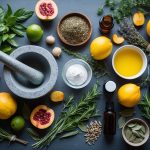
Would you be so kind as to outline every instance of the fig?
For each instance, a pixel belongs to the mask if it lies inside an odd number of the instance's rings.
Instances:
[[[38,18],[41,20],[49,21],[54,19],[54,17],[55,19],[58,13],[58,8],[56,4],[53,0],[39,0],[36,5],[35,7],[35,11]]]
[[[36,109],[35,107],[31,113],[30,118],[30,122],[31,120],[32,125],[39,129],[43,129],[47,128],[53,123],[55,115],[53,110],[47,106],[45,105],[40,105],[36,107]]]

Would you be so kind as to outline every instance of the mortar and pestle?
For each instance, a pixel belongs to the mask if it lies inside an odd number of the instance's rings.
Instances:
[[[28,46],[23,46],[13,51],[10,55],[10,56],[0,51],[0,61],[5,64],[4,65],[4,78],[7,85],[10,90],[16,95],[23,98],[28,99],[35,99],[43,96],[50,92],[56,82],[58,73],[58,67],[56,62],[53,56],[45,49],[39,46],[27,45]]]

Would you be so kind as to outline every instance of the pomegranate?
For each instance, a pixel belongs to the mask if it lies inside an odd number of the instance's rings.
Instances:
[[[30,117],[31,123],[36,127],[40,129],[44,129],[48,127],[53,123],[54,119],[54,111],[45,105],[40,105],[35,108],[33,110]]]
[[[35,11],[38,18],[42,20],[49,21],[54,19],[54,17],[55,19],[58,13],[58,8],[56,4],[53,0],[39,0],[36,5],[35,7]]]

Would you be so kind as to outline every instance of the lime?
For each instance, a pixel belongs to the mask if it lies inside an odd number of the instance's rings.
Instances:
[[[39,42],[43,35],[43,31],[41,27],[40,26],[36,24],[31,24],[33,25],[28,26],[26,32],[27,36],[30,41],[35,43],[38,42]]]
[[[11,122],[11,128],[15,131],[19,131],[23,129],[25,125],[25,121],[23,117],[19,116],[17,116],[13,118]]]

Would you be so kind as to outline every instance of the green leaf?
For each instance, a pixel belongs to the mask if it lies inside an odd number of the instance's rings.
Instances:
[[[15,28],[22,31],[26,31],[26,27],[21,24],[17,24],[13,26],[15,27]]]
[[[31,128],[27,128],[26,130],[29,135],[36,141],[38,141],[40,138],[39,134],[37,132]]]
[[[30,108],[29,107],[26,103],[24,103],[22,111],[23,117],[27,120],[29,120],[31,112]]]
[[[10,27],[15,25],[16,23],[16,17],[14,16],[9,16],[6,21],[6,25]]]
[[[5,25],[1,24],[0,27],[0,32],[2,32],[6,29]]]
[[[78,130],[74,130],[76,131],[72,131],[65,134],[60,137],[62,140],[62,138],[66,138],[77,135],[79,132]]]
[[[132,126],[132,130],[136,131],[141,129],[143,127],[140,125],[136,124],[133,128]]]
[[[120,112],[121,117],[122,116],[125,117],[129,117],[133,116],[133,115],[135,112],[134,108],[130,108],[129,110],[128,108],[123,110]]]
[[[103,6],[101,6],[98,8],[97,15],[101,16],[99,15],[102,15],[103,11]]]
[[[3,45],[0,50],[1,50],[6,53],[10,53],[12,51],[12,47],[8,45]]]
[[[17,34],[9,34],[9,38],[8,36],[9,39],[13,39],[16,35]]]
[[[5,14],[4,10],[0,5],[0,22],[3,22]]]
[[[7,40],[9,36],[8,34],[4,34],[2,37],[2,40],[3,42]]]
[[[18,44],[14,41],[16,40],[11,39],[7,39],[7,42],[13,46],[16,47],[18,47]]]
[[[7,6],[7,10],[5,16],[6,19],[10,16],[12,15],[12,10],[10,5],[8,3]]]
[[[17,21],[20,22],[22,22],[28,19],[32,16],[34,12],[33,11],[29,11],[23,8],[19,9],[14,13],[14,17],[15,15],[17,17]]]
[[[87,132],[87,128],[86,124],[82,123],[83,124],[79,124],[78,127],[81,131],[86,132]]]
[[[119,128],[123,128],[124,124],[125,126],[126,118],[121,116],[118,120],[118,124]]]
[[[16,27],[12,27],[11,29],[15,34],[16,32],[16,35],[23,37],[24,36],[24,32],[15,28]]]

